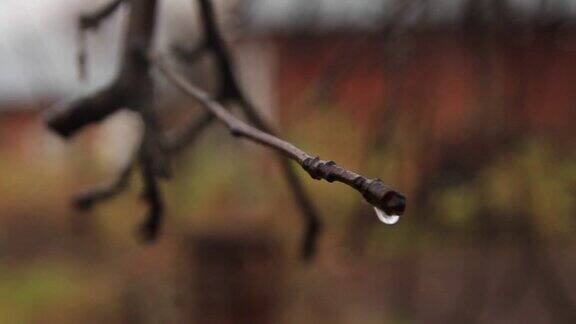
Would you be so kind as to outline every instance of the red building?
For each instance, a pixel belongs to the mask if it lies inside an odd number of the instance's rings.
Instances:
[[[576,80],[576,32],[571,19],[576,10],[568,1],[557,1],[547,6],[534,6],[530,2],[502,1],[429,1],[424,3],[412,1],[251,1],[243,7],[244,21],[257,43],[264,43],[271,52],[275,65],[272,81],[277,92],[274,100],[284,123],[294,121],[308,111],[331,105],[343,109],[360,122],[370,124],[377,112],[394,108],[406,113],[424,113],[440,133],[452,136],[463,131],[462,127],[482,116],[491,115],[487,122],[500,124],[509,130],[534,129],[566,134],[572,132],[571,124],[576,114],[573,108],[576,94],[573,88]]]

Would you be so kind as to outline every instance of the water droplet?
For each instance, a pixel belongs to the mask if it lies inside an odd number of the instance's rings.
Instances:
[[[388,225],[393,225],[397,223],[399,221],[400,217],[401,216],[395,215],[389,215],[387,214],[382,210],[376,207],[374,207],[377,216],[380,221]]]

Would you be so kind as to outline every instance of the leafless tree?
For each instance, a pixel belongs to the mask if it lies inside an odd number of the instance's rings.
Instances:
[[[51,109],[45,115],[46,124],[54,131],[64,137],[69,138],[87,125],[103,120],[121,109],[130,109],[139,115],[145,127],[136,154],[111,183],[88,190],[73,199],[77,208],[86,209],[119,193],[127,186],[132,171],[138,169],[143,181],[143,197],[150,207],[141,231],[143,239],[150,241],[158,236],[164,207],[158,181],[169,178],[171,174],[168,165],[169,155],[192,143],[199,134],[216,120],[225,125],[233,136],[248,139],[277,151],[282,169],[305,220],[306,228],[302,243],[302,257],[309,258],[313,253],[315,244],[320,228],[318,214],[287,158],[296,162],[314,179],[345,183],[362,194],[366,201],[390,215],[402,215],[405,208],[405,197],[378,179],[370,179],[340,166],[333,161],[321,159],[276,136],[272,129],[259,114],[242,90],[235,76],[232,58],[216,24],[214,9],[210,0],[199,0],[204,36],[202,41],[190,50],[180,47],[173,51],[182,63],[193,64],[201,55],[210,54],[216,59],[221,83],[217,93],[209,94],[193,85],[161,55],[153,52],[152,43],[156,28],[158,0],[111,0],[107,4],[93,12],[81,16],[79,20],[80,35],[97,28],[101,22],[123,5],[129,7],[128,25],[125,33],[121,67],[114,81],[106,87],[97,92]],[[175,133],[161,128],[158,121],[159,110],[153,105],[155,81],[151,73],[154,68],[186,95],[195,100],[205,109],[204,113],[173,136],[167,136]],[[227,108],[235,103],[248,119],[246,123],[230,113]],[[81,75],[85,74],[86,53],[81,49],[78,59]]]

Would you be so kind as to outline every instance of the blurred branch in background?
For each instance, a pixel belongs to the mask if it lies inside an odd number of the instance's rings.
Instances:
[[[125,0],[111,0],[103,6],[92,12],[81,15],[78,20],[78,49],[77,60],[79,75],[79,79],[83,81],[88,78],[87,62],[88,58],[88,53],[86,47],[86,35],[88,31],[97,29],[102,21],[109,17],[119,9],[121,5]]]
[[[156,237],[159,230],[162,211],[156,178],[167,178],[167,166],[159,140],[160,132],[153,105],[153,82],[150,75],[148,57],[155,29],[157,1],[153,0],[132,1],[125,38],[122,66],[115,80],[109,86],[94,94],[76,100],[71,103],[59,106],[49,111],[45,115],[46,122],[51,129],[64,137],[69,137],[87,125],[104,119],[121,109],[127,107],[135,111],[139,114],[144,125],[144,132],[142,136],[142,143],[137,155],[145,185],[145,193],[143,197],[149,203],[149,210],[141,232],[143,239],[152,240]],[[88,201],[93,202],[121,191],[127,172],[121,172],[119,180],[115,183],[120,184],[120,188],[112,186],[113,190],[104,191],[100,190],[90,191],[93,197],[84,195],[81,199],[80,207],[89,207]],[[90,24],[81,23],[86,20],[86,15],[81,17],[79,27],[83,29],[97,26],[98,22],[114,12],[121,3],[114,0],[110,5],[96,11]]]
[[[193,63],[204,53],[210,52],[215,56],[219,73],[220,86],[216,99],[226,104],[237,104],[252,124],[262,131],[273,135],[272,129],[260,115],[242,90],[234,74],[231,57],[216,24],[216,17],[213,6],[209,0],[197,0],[200,7],[201,19],[204,33],[204,37],[200,43],[188,50],[178,43],[174,47],[174,54],[184,62]],[[296,203],[304,217],[305,225],[304,235],[301,244],[301,255],[303,259],[310,259],[315,251],[318,236],[321,229],[319,214],[288,161],[283,158],[278,157],[285,178],[289,185]]]

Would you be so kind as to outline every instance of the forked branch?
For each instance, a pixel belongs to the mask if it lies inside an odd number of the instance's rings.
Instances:
[[[218,70],[220,82],[220,86],[215,99],[224,104],[237,104],[247,118],[249,122],[262,131],[274,135],[272,128],[260,115],[241,88],[234,73],[233,60],[217,25],[214,7],[210,0],[196,0],[200,5],[200,17],[204,32],[204,39],[189,51],[175,51],[176,56],[188,63],[192,63],[202,55],[209,52],[214,56]],[[313,256],[321,227],[321,222],[319,218],[319,214],[289,161],[280,156],[277,156],[282,172],[292,193],[294,199],[304,219],[305,225],[305,230],[301,245],[301,255],[307,261]]]
[[[215,120],[223,122],[234,135],[244,137],[273,149],[299,163],[314,179],[341,182],[347,184],[362,193],[368,202],[389,214],[402,215],[406,198],[377,179],[368,179],[344,168],[331,161],[322,160],[275,136],[271,128],[259,114],[241,88],[233,72],[233,62],[225,43],[218,30],[211,0],[198,0],[204,29],[204,40],[187,57],[188,62],[197,60],[200,55],[209,52],[215,56],[221,85],[213,101],[207,94],[191,85],[181,76],[158,61],[159,67],[169,79],[207,109],[204,114],[185,127],[183,131],[171,133],[165,138],[161,131],[153,104],[154,81],[150,73],[152,62],[149,56],[156,24],[157,0],[111,0],[106,5],[89,14],[80,17],[79,24],[82,45],[84,31],[96,28],[106,18],[110,16],[125,2],[130,8],[121,65],[115,80],[99,91],[50,110],[44,116],[47,124],[54,131],[64,137],[70,137],[89,124],[101,121],[119,110],[127,108],[139,113],[145,127],[141,145],[136,154],[120,173],[115,181],[84,193],[75,200],[75,205],[80,208],[90,208],[94,203],[108,199],[126,188],[132,170],[138,168],[144,184],[143,197],[149,206],[146,220],[142,227],[144,238],[151,239],[156,237],[160,228],[163,206],[158,181],[170,175],[166,157],[189,145]],[[278,156],[285,177],[304,217],[306,229],[301,251],[305,260],[312,256],[321,225],[314,207],[288,159]],[[241,108],[251,125],[239,120],[227,111],[225,106],[235,104]],[[82,48],[78,59],[81,72],[86,60]],[[179,56],[186,56],[184,51]]]

